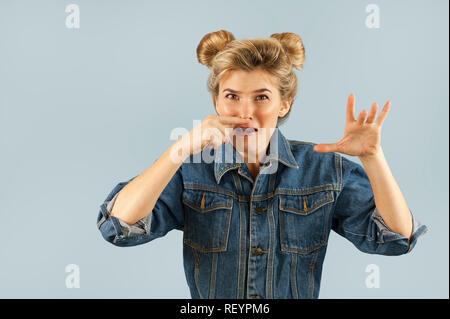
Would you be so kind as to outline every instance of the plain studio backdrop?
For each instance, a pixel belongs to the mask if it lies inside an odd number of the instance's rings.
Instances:
[[[196,47],[204,34],[222,29],[232,32],[237,39],[267,37],[273,33],[294,32],[302,37],[306,51],[304,70],[298,71],[299,89],[289,120],[280,127],[287,138],[318,143],[334,143],[341,139],[344,131],[347,99],[350,93],[356,94],[356,114],[377,102],[382,106],[389,100],[393,103],[382,129],[382,147],[389,165],[414,216],[429,227],[410,254],[393,257],[364,254],[343,238],[331,231],[323,272],[320,298],[448,298],[448,213],[449,209],[448,86],[448,1],[438,1],[198,1],[34,1],[2,0],[0,4],[0,137],[1,144],[0,189],[2,243],[0,247],[0,298],[190,298],[182,261],[182,231],[172,231],[162,238],[141,246],[121,248],[104,241],[95,225],[100,205],[115,185],[136,175],[148,167],[171,145],[170,133],[177,126],[192,130],[193,122],[215,112],[205,84],[210,71],[196,60]],[[79,274],[79,289],[69,278]],[[78,9],[79,21],[68,16],[75,13]],[[357,157],[346,156],[359,163]]]

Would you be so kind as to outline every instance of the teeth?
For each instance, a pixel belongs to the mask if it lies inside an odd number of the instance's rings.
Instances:
[[[235,129],[241,132],[250,133],[255,131],[255,129],[253,128],[244,128],[238,127]]]

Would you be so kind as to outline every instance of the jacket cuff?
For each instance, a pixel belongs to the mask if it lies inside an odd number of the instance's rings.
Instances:
[[[110,215],[111,212],[116,199],[119,193],[116,193],[114,197],[109,201],[105,201],[101,206],[101,217],[98,223],[97,222],[97,227],[101,230],[104,238],[110,241],[114,242],[118,239],[121,239],[138,235],[148,234],[150,231],[151,222],[151,218],[152,214],[149,214],[138,221],[134,224],[130,225],[123,221],[115,217]],[[108,224],[101,228],[103,223]]]
[[[377,227],[377,232],[376,236],[377,238],[377,242],[383,243],[398,240],[404,240],[408,246],[408,250],[404,253],[409,253],[413,249],[416,244],[418,237],[424,234],[428,231],[428,228],[415,218],[410,210],[411,217],[412,221],[412,231],[411,235],[409,239],[401,234],[395,232],[388,227],[383,219],[379,213],[378,209],[376,207],[372,214],[372,218],[375,223]]]

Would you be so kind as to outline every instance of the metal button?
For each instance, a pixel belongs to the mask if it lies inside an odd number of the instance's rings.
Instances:
[[[256,214],[260,214],[266,210],[267,210],[267,207],[256,207],[254,211],[255,211]]]
[[[258,247],[259,248],[255,248],[252,250],[252,254],[257,255],[255,256],[259,256],[265,253],[267,253],[267,251],[263,251],[262,249]]]

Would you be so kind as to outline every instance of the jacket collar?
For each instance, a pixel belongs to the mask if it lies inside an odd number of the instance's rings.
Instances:
[[[276,128],[271,137],[267,149],[265,162],[268,163],[274,161],[278,161],[286,166],[297,169],[299,168],[295,158],[292,152],[288,141],[281,132],[279,128]],[[221,144],[221,146],[215,150],[214,163],[214,173],[217,184],[219,184],[221,177],[228,171],[232,169],[239,168],[244,164],[244,160],[231,143]]]

